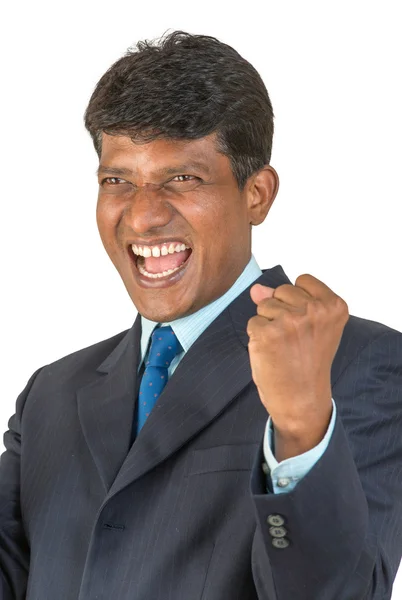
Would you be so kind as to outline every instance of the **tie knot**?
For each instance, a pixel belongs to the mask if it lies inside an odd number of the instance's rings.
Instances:
[[[169,368],[170,365],[173,359],[182,349],[182,348],[173,330],[169,325],[164,327],[160,327],[154,330],[151,339],[151,346],[146,366],[161,367]]]

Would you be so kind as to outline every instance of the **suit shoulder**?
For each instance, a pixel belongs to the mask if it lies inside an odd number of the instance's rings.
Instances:
[[[58,386],[63,385],[69,380],[75,381],[80,380],[84,383],[87,375],[90,376],[97,368],[113,351],[123,340],[130,330],[125,330],[109,338],[100,341],[66,355],[44,366],[39,369],[40,373],[38,380],[43,381],[45,378],[48,386],[51,380]]]
[[[383,338],[386,344],[386,340],[393,339],[402,349],[402,333],[399,331],[379,322],[351,315],[345,327],[339,346],[332,365],[332,382],[336,381],[344,371],[358,356],[364,349],[372,344],[377,340],[379,344]]]
[[[397,336],[395,337],[402,336],[401,332],[391,327],[379,322],[351,315],[345,327],[343,335],[346,341],[349,341],[352,337],[358,345],[363,347],[377,338],[387,334]]]

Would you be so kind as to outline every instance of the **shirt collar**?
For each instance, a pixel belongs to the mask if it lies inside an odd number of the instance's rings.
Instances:
[[[162,325],[170,325],[174,331],[185,353],[191,346],[203,332],[235,298],[239,295],[258,278],[263,274],[257,263],[253,255],[249,262],[239,277],[231,287],[219,298],[192,314]],[[141,363],[146,353],[150,338],[154,329],[159,323],[152,321],[141,315],[142,334],[141,335]]]

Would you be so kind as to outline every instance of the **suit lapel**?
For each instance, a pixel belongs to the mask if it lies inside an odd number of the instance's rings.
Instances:
[[[115,349],[97,369],[96,379],[77,392],[80,421],[85,437],[109,498],[165,460],[184,445],[223,411],[252,380],[247,347],[248,343],[247,322],[256,312],[247,288],[230,306],[221,313],[196,341],[185,355],[161,394],[155,406],[131,448],[130,439],[135,405],[139,384],[137,373],[140,354],[141,323],[140,316]],[[257,282],[273,287],[290,282],[280,265],[264,272]]]
[[[106,491],[109,489],[126,457],[129,450],[136,395],[138,389],[137,372],[140,356],[141,321],[138,315],[133,325],[113,351],[97,369],[94,380],[89,384],[77,391],[78,411],[81,426],[88,446]]]

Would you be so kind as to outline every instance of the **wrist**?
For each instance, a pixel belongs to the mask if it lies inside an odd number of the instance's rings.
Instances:
[[[278,423],[272,418],[274,435],[275,457],[278,462],[306,453],[316,447],[324,438],[331,420],[332,412],[332,399],[328,410],[324,410],[318,414],[312,415],[307,419],[299,420],[288,418],[285,423]]]

